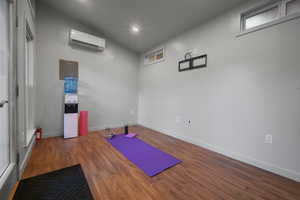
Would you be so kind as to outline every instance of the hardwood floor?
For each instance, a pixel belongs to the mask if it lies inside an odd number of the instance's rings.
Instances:
[[[84,171],[91,190],[95,199],[104,200],[199,200],[223,199],[228,200],[232,199],[239,200],[249,199],[266,200],[300,200],[300,183],[290,180],[254,167],[226,157],[205,149],[140,126],[130,127],[130,132],[135,132],[139,134],[139,138],[160,149],[182,160],[182,163],[152,178],[149,177],[136,167],[108,143],[103,138],[104,131],[92,132],[89,136],[65,140],[61,138],[53,138],[45,139],[37,143],[33,150],[32,155],[23,176],[25,178],[37,175],[55,170],[80,163]]]

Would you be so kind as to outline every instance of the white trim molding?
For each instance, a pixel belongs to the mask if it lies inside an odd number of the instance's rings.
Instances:
[[[28,147],[31,143],[34,138],[35,140],[35,129],[31,130],[30,129],[30,134],[28,135],[26,135],[25,139],[26,137],[26,142],[25,147]]]
[[[45,131],[42,135],[43,140],[44,138],[57,137],[63,137],[64,133],[63,135],[63,130],[59,131]]]
[[[292,170],[286,169],[264,161],[259,160],[243,155],[239,153],[228,151],[222,148],[209,144],[198,139],[194,139],[187,137],[177,135],[179,134],[173,135],[171,135],[161,131],[162,130],[157,130],[144,125],[140,124],[142,126],[165,134],[190,143],[207,149],[221,154],[223,155],[231,158],[248,164],[262,169],[276,174],[296,181],[300,183],[300,173]]]
[[[0,178],[0,189],[2,188],[5,183],[6,183],[7,179],[10,175],[14,169],[15,165],[15,163],[10,163]]]
[[[23,160],[22,161],[22,162],[19,167],[19,178],[23,176],[22,175],[25,169],[29,159],[32,152],[32,150],[35,144],[35,140],[32,139],[31,143],[29,145]]]

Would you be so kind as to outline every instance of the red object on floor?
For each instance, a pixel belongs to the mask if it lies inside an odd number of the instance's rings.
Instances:
[[[80,111],[80,115],[79,130],[79,134],[80,136],[84,136],[88,135],[88,111]]]
[[[43,131],[42,128],[37,128],[35,132],[36,136],[36,141],[41,140],[42,139],[42,135]]]

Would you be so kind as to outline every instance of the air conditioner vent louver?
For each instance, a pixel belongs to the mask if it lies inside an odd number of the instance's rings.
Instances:
[[[86,47],[98,51],[103,51],[105,48],[106,43],[105,39],[89,34],[85,33],[72,29],[70,32],[70,43]]]

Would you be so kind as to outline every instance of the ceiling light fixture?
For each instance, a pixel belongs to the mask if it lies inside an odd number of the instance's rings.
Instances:
[[[140,32],[140,30],[139,26],[135,25],[132,25],[131,28],[132,33],[136,34]]]

